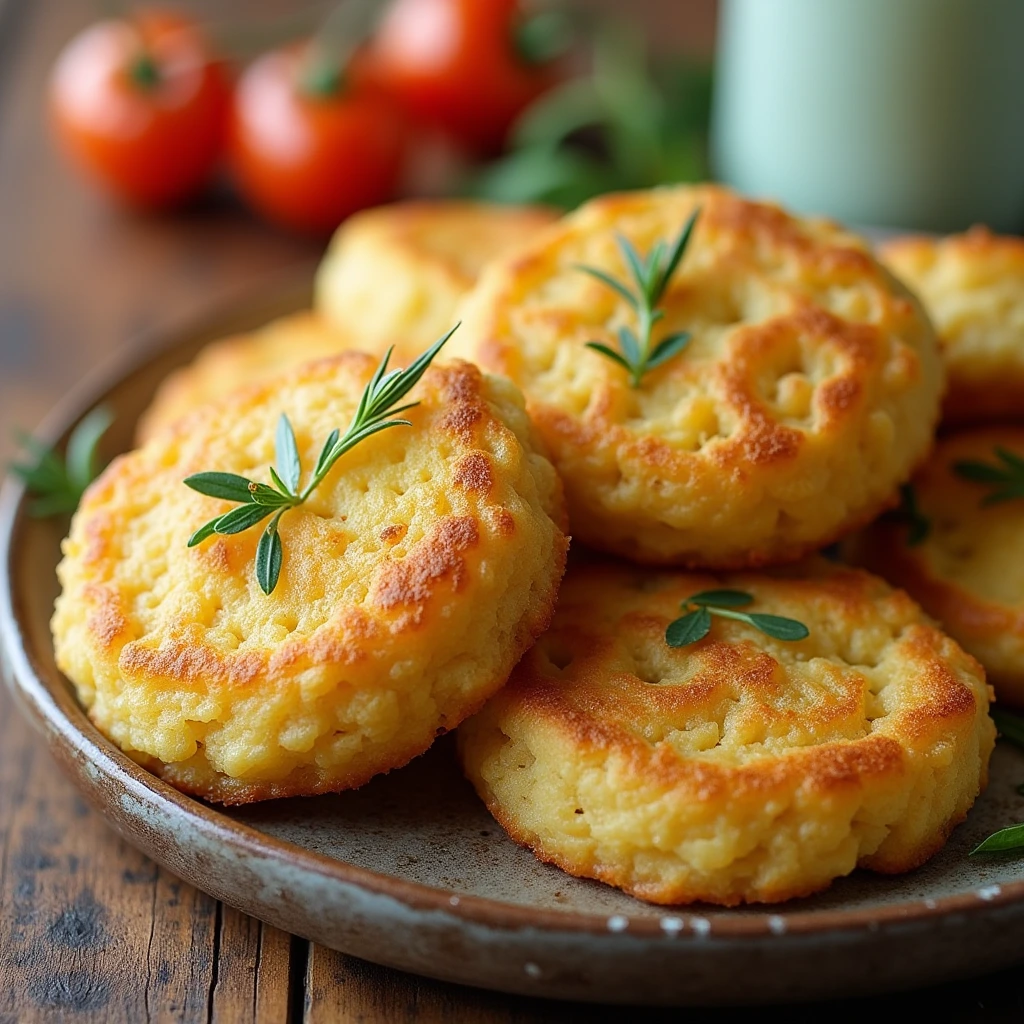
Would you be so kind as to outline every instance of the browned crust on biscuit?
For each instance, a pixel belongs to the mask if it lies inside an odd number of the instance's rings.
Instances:
[[[643,563],[726,570],[793,561],[872,519],[891,503],[893,491],[925,455],[939,411],[934,335],[915,298],[854,237],[827,223],[801,221],[777,207],[747,200],[715,185],[601,197],[543,233],[528,250],[489,269],[466,304],[467,331],[454,344],[489,370],[507,375],[525,389],[528,409],[566,481],[573,531],[584,542]],[[664,298],[666,331],[685,327],[693,304],[698,339],[689,352],[647,374],[642,402],[619,368],[588,365],[588,395],[562,395],[559,372],[567,347],[579,344],[579,360],[594,360],[583,346],[588,338],[615,343],[616,299],[595,283],[585,297],[564,270],[579,246],[602,246],[617,225],[645,224],[691,202],[701,207],[696,247]],[[722,539],[739,531],[719,525],[699,544],[700,524],[687,507],[656,499],[657,494],[700,495],[721,523],[731,522],[747,491],[766,494],[780,505],[779,525],[745,544]],[[859,447],[868,452],[876,477],[866,470],[863,486],[852,490],[846,509],[816,528],[801,498],[775,497],[797,493],[800,473],[810,481],[856,474],[852,466],[841,467],[844,454]],[[665,414],[674,393],[705,399],[715,425],[676,427]],[[793,374],[811,391],[805,414],[783,412],[765,379]],[[741,292],[747,275],[754,275],[774,295],[771,314],[753,313],[749,322],[731,288]],[[882,413],[907,450],[903,460],[880,457],[874,412]],[[860,311],[846,316],[841,303],[829,309],[825,298],[832,289],[851,289],[861,301]],[[766,250],[791,270],[788,277],[758,262]],[[914,401],[921,405],[913,427],[904,422]],[[631,495],[632,520],[619,510],[626,502]],[[822,497],[835,499],[835,489],[822,485]],[[692,430],[698,439],[681,441],[679,435]]]
[[[967,649],[1003,637],[1018,637],[1024,646],[1024,608],[1016,608],[987,598],[964,585],[962,581],[937,574],[927,556],[931,539],[915,547],[907,543],[907,526],[897,521],[882,519],[851,544],[849,553],[854,560],[906,590]],[[972,488],[971,500],[978,504],[978,543],[984,543],[983,513],[979,504],[986,490],[958,479],[951,467],[957,459],[978,459],[991,462],[997,444],[1024,453],[1024,428],[1013,426],[987,426],[945,436],[938,442],[930,462],[915,476],[913,482],[919,505],[928,519],[943,515],[943,493]],[[1012,704],[1024,706],[1024,663],[1015,671],[1008,671],[1004,666],[986,665],[987,675],[995,685],[1000,698]]]
[[[629,579],[645,580],[639,571],[594,563],[571,570],[554,628],[521,661],[509,683],[459,741],[466,773],[493,815],[514,840],[573,875],[598,879],[650,902],[668,904],[703,901],[725,905],[783,900],[825,889],[830,880],[752,888],[741,883],[722,888],[643,880],[629,866],[565,852],[532,831],[491,791],[467,749],[489,734],[497,742],[524,742],[554,770],[559,755],[585,773],[614,772],[616,792],[647,791],[681,806],[723,808],[742,816],[742,807],[826,806],[854,794],[886,792],[914,786],[922,767],[912,768],[913,759],[940,742],[956,742],[966,751],[983,710],[966,680],[982,681],[981,667],[923,618],[909,597],[861,571],[817,566],[805,577],[729,577],[652,575],[650,598],[621,597]],[[672,680],[642,679],[625,666],[623,650],[660,641],[682,598],[701,589],[724,586],[752,590],[759,584],[807,609],[819,624],[838,622],[851,631],[885,626],[893,632],[884,647],[912,682],[899,707],[871,718],[863,703],[866,684],[855,662],[834,670],[828,681],[828,699],[798,712],[803,728],[844,730],[862,720],[860,736],[800,744],[735,763],[680,752],[663,734],[724,716],[726,707],[747,708],[767,736],[791,724],[790,686],[781,663],[751,640],[723,641],[712,635],[679,653],[662,652],[662,660],[685,672],[685,685],[658,685]],[[882,872],[901,872],[920,866],[938,849],[967,812],[958,805],[915,843],[900,842],[859,858],[858,864]],[[981,785],[985,783],[987,754],[982,744]],[[810,647],[801,660],[816,656]],[[480,746],[494,755],[496,745]]]
[[[383,518],[365,547],[366,572],[355,581],[364,597],[342,598],[300,630],[288,623],[296,597],[281,598],[285,639],[231,648],[217,624],[222,611],[250,583],[258,531],[211,538],[193,550],[184,546],[188,527],[230,506],[180,488],[183,476],[208,467],[206,433],[218,438],[223,408],[204,408],[171,426],[146,448],[115,460],[89,490],[75,519],[67,561],[75,583],[74,627],[88,658],[119,678],[124,693],[139,709],[148,690],[172,703],[178,693],[188,708],[209,699],[223,710],[202,712],[188,723],[220,727],[234,714],[232,702],[258,694],[285,695],[307,670],[338,666],[316,682],[343,703],[351,699],[352,679],[375,679],[373,664],[381,663],[380,690],[394,689],[395,701],[408,701],[408,681],[391,685],[386,670],[410,653],[419,657],[425,627],[445,628],[447,603],[467,590],[486,557],[513,577],[508,553],[533,535],[552,552],[542,571],[516,583],[524,598],[516,619],[502,622],[499,655],[483,658],[479,679],[431,694],[438,720],[400,746],[361,754],[350,769],[303,767],[282,779],[220,776],[206,760],[202,727],[197,730],[198,754],[168,765],[140,751],[129,752],[183,790],[228,803],[351,788],[424,752],[438,735],[474,712],[504,683],[509,670],[550,621],[566,557],[565,512],[559,488],[539,498],[535,488],[554,474],[536,475],[504,404],[512,394],[470,364],[457,361],[429,369],[417,386],[418,405],[408,413],[416,429],[393,436],[432,453],[441,448],[450,489],[410,542],[408,524]],[[120,579],[119,564],[146,534],[134,517],[148,515],[161,473],[187,514],[159,521],[160,535],[175,539],[174,557],[196,560],[205,582],[201,594],[187,589],[189,576],[181,581],[185,600],[150,623],[134,583]],[[278,400],[282,388],[327,384],[355,397],[378,363],[370,354],[346,352],[303,366],[276,382],[251,386],[229,399],[232,424]],[[295,560],[305,551],[343,551],[350,540],[346,518],[324,497],[290,513],[281,526],[287,552]],[[110,704],[108,683],[99,725],[116,730],[127,726]],[[387,515],[392,494],[383,483],[379,508]],[[287,726],[291,707],[283,704],[275,729]],[[297,589],[306,586],[301,572],[291,578]],[[82,562],[88,566],[90,581],[82,585]],[[409,728],[411,735],[423,724],[415,718]],[[258,607],[250,624],[262,626]],[[400,463],[382,460],[383,472]],[[443,675],[445,663],[429,668]]]
[[[966,232],[938,238],[929,236],[902,236],[882,243],[878,249],[881,260],[889,263],[913,285],[940,263],[952,268],[960,264],[966,274],[972,268],[984,269],[998,277],[1019,282],[1024,289],[1024,240],[1017,236],[997,235],[984,225],[975,225]],[[953,357],[942,413],[943,423],[948,426],[963,426],[1024,419],[1024,353],[1017,353],[1016,358],[1007,358],[997,369],[972,372]],[[940,343],[944,348],[952,345],[940,331]]]

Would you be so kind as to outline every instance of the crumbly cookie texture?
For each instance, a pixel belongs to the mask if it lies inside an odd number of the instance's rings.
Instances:
[[[927,536],[912,545],[908,525],[896,518],[883,519],[848,544],[848,556],[908,591],[959,642],[983,664],[999,699],[1024,708],[1024,498],[987,505],[982,503],[996,488],[970,481],[955,473],[954,464],[964,461],[1000,465],[996,452],[999,447],[1024,460],[1024,426],[978,427],[942,437],[927,465],[914,477],[913,488],[918,511],[930,525]]]
[[[206,345],[192,363],[173,372],[161,383],[152,402],[139,419],[136,431],[136,440],[140,446],[172,424],[205,404],[222,399],[226,393],[279,376],[305,362],[327,357],[357,346],[355,339],[314,312],[307,310],[279,318],[253,332],[231,336]]]
[[[964,233],[945,237],[909,237],[895,239],[880,247],[880,258],[919,295],[937,330],[948,377],[948,390],[943,408],[943,419],[955,423],[977,423],[1004,420],[1024,420],[1024,239],[995,235],[982,226]]]
[[[978,663],[932,625],[909,597],[867,573],[817,564],[782,575],[688,575],[612,566],[572,567],[566,577],[553,625],[517,667],[507,687],[458,730],[463,768],[492,813],[514,839],[570,873],[606,882],[652,903],[769,902],[812,893],[857,867],[898,873],[918,866],[938,850],[983,788],[995,736],[984,675]],[[699,590],[725,586],[751,593],[756,610],[796,618],[811,628],[807,640],[790,643],[770,639],[747,625],[715,618],[710,635],[690,647],[670,649],[663,638],[682,601]]]
[[[389,344],[397,344],[401,353],[420,351],[454,326],[456,305],[473,286],[485,264],[516,249],[557,218],[557,212],[544,207],[502,205],[460,200],[411,201],[378,207],[354,215],[339,228],[318,271],[315,286],[315,307],[328,322],[358,337],[360,346],[371,352],[383,351]]]
[[[58,573],[63,588],[52,622],[57,659],[96,725],[122,749],[183,790],[228,803],[352,788],[417,756],[494,693],[551,616],[567,546],[561,486],[549,462],[536,448],[521,397],[514,387],[459,361],[429,369],[410,397],[421,403],[406,413],[413,425],[378,432],[342,457],[307,502],[281,519],[284,559],[279,583],[269,597],[260,590],[253,571],[259,528],[185,547],[191,531],[232,505],[196,494],[181,482],[193,472],[215,469],[267,480],[278,416],[285,411],[293,422],[307,474],[332,428],[346,425],[378,360],[351,351],[207,406],[116,461],[92,484],[75,516]]]
[[[744,568],[795,559],[876,516],[930,449],[942,390],[942,370],[933,331],[917,300],[874,259],[864,242],[830,222],[795,218],[775,206],[748,201],[722,188],[697,185],[598,198],[542,233],[516,256],[491,264],[461,307],[462,326],[452,351],[516,382],[565,482],[573,534],[586,543],[643,562],[710,568]],[[620,326],[635,326],[635,313],[618,294],[578,269],[584,263],[622,279],[626,272],[615,235],[625,235],[643,255],[660,240],[671,240],[698,206],[701,212],[686,254],[667,291],[654,339],[687,330],[693,337],[685,351],[648,373],[635,389],[623,368],[585,346],[589,340],[615,347]]]

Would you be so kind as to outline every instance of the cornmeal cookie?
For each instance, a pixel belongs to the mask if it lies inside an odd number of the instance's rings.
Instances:
[[[451,200],[407,202],[373,208],[354,215],[338,229],[317,274],[315,306],[327,320],[356,335],[361,348],[377,353],[391,343],[418,352],[454,326],[457,302],[471,289],[485,264],[530,240],[542,228],[556,220],[557,212],[544,207],[503,205]]]
[[[941,238],[913,237],[894,239],[880,247],[880,258],[920,296],[937,330],[950,384],[942,412],[947,421],[961,423],[1024,418],[1024,239],[995,235],[983,227],[976,227],[965,233]]]
[[[518,665],[506,687],[458,731],[464,769],[492,813],[515,840],[572,874],[601,880],[654,903],[705,901],[724,905],[781,900],[814,892],[859,866],[887,873],[911,870],[937,852],[983,788],[996,732],[988,712],[989,694],[980,665],[926,620],[913,600],[866,573],[816,563],[793,575],[693,575],[598,565],[572,568],[565,578],[553,625]],[[694,593],[726,586],[751,595],[750,610],[795,618],[810,629],[799,643],[774,640],[746,624],[714,616],[708,636],[684,648],[666,646],[666,629]]]
[[[191,364],[169,376],[139,423],[138,440],[142,443],[175,419],[231,389],[270,378],[301,363],[353,348],[381,355],[393,344],[399,360],[410,360],[455,325],[455,306],[474,283],[485,262],[518,246],[556,218],[556,213],[542,207],[512,207],[460,201],[421,201],[377,207],[352,216],[339,228],[317,274],[315,310],[284,317],[257,331],[209,344]]]
[[[491,265],[460,309],[464,324],[453,344],[456,353],[517,382],[565,484],[574,536],[591,545],[644,562],[736,569],[792,559],[875,517],[930,448],[942,389],[942,370],[932,329],[916,300],[867,251],[865,242],[827,221],[797,219],[774,206],[748,201],[720,187],[671,187],[598,198],[549,229],[515,257]],[[616,235],[624,235],[644,258],[661,242],[669,244],[696,209],[700,214],[684,257],[668,283],[653,341],[688,331],[691,339],[682,351],[646,374],[635,388],[623,367],[586,346],[593,341],[615,348],[621,327],[636,330],[638,317],[626,299],[579,267],[588,266],[622,280],[628,272]]]
[[[219,400],[227,393],[243,386],[269,379],[304,362],[335,354],[352,346],[352,337],[313,312],[305,311],[277,319],[256,331],[227,338],[207,345],[192,363],[170,374],[161,384],[151,404],[139,420],[136,433],[137,442],[142,444],[169,425],[205,403]]]
[[[913,515],[887,516],[851,543],[850,556],[905,589],[983,664],[1000,700],[1024,707],[1024,427],[980,427],[941,438],[929,463],[915,476],[912,486]]]
[[[500,687],[520,656],[549,622],[566,552],[560,483],[550,463],[536,451],[521,396],[512,385],[460,361],[429,369],[410,396],[420,404],[404,413],[413,426],[389,428],[358,443],[341,458],[304,505],[289,510],[279,522],[284,554],[276,590],[264,595],[253,573],[260,528],[186,547],[191,532],[232,505],[191,491],[182,480],[196,472],[219,470],[269,482],[278,417],[285,412],[293,422],[306,481],[331,430],[346,427],[378,360],[351,351],[206,406],[113,463],[88,490],[75,516],[58,573],[63,588],[52,622],[57,660],[98,728],[135,759],[183,790],[228,804],[353,788],[425,751],[437,734],[453,728]]]

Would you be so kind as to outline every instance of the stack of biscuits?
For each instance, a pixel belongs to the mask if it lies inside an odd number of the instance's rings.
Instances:
[[[359,214],[341,228],[318,273],[315,308],[211,347],[166,382],[139,426],[139,448],[115,460],[86,493],[66,542],[53,627],[57,657],[97,726],[126,752],[179,789],[225,803],[341,791],[405,764],[453,728],[465,774],[505,831],[544,860],[657,903],[776,901],[813,892],[860,866],[883,872],[909,871],[937,851],[983,789],[995,736],[984,666],[1006,700],[1024,693],[1024,575],[1016,567],[1017,503],[985,500],[985,487],[949,467],[983,459],[1008,472],[1024,467],[1024,429],[960,426],[971,419],[1012,416],[1024,371],[1024,251],[986,235],[891,244],[879,262],[866,241],[827,220],[806,219],[708,184],[605,196],[560,219],[549,210],[449,202],[400,204]],[[459,321],[459,329],[414,390],[409,428],[381,431],[344,455],[309,500],[280,521],[286,554],[278,586],[268,596],[255,582],[256,530],[186,544],[193,529],[231,506],[182,486],[183,478],[211,468],[266,480],[280,414],[290,417],[303,465],[313,465],[322,438],[349,420],[384,350],[407,362]],[[678,337],[675,353],[636,378],[608,354],[636,329],[638,304],[612,282],[628,279],[630,254],[662,254],[691,219],[694,231],[659,293],[651,343]],[[703,614],[706,628],[681,641],[676,623]],[[755,628],[775,617],[800,623],[799,631]],[[941,414],[958,429],[933,446]],[[836,541],[847,555],[880,575],[835,560]]]

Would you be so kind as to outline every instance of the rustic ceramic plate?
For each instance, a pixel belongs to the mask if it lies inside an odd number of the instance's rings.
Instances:
[[[407,767],[352,793],[221,811],[178,793],[123,756],[91,726],[53,662],[48,622],[56,590],[55,571],[64,524],[26,518],[21,487],[8,480],[0,498],[0,621],[6,677],[30,720],[41,730],[60,764],[123,837],[199,888],[274,925],[368,960],[448,980],[525,994],[626,1003],[716,1004],[779,1001],[879,992],[991,970],[1024,956],[1024,857],[967,858],[968,851],[990,831],[1024,818],[1024,799],[1014,789],[1024,778],[1024,755],[1000,744],[987,792],[941,853],[922,869],[899,878],[856,873],[819,896],[772,907],[723,911],[707,907],[670,909],[651,907],[599,884],[571,878],[515,846],[497,827],[459,774],[447,741]],[[278,298],[173,334],[160,352],[151,347],[71,397],[43,431],[49,439],[60,440],[87,409],[102,401],[117,413],[108,454],[129,447],[135,421],[163,375],[214,336],[252,327],[309,301],[307,287],[281,287]]]

